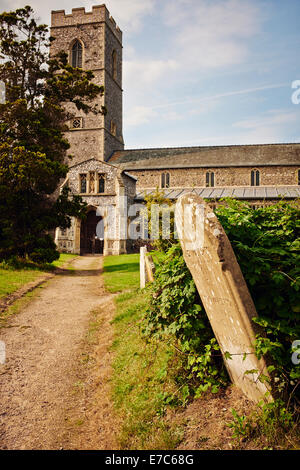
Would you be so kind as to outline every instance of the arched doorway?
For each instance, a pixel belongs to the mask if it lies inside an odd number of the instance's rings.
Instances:
[[[96,210],[92,208],[88,213],[86,218],[81,222],[80,235],[80,255],[87,254],[103,254],[103,244],[104,246],[103,235],[100,240],[97,236],[96,229],[98,224],[103,217],[96,215]]]

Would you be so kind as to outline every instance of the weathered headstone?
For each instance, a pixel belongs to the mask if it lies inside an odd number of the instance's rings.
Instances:
[[[149,254],[147,255],[146,253],[145,260],[145,265],[147,278],[147,282],[153,282],[154,280],[155,266],[151,255]]]
[[[154,280],[154,274],[155,268],[154,263],[151,256],[147,254],[147,247],[145,246],[140,248],[140,288],[144,288],[145,287],[147,282],[153,282]]]
[[[268,376],[265,361],[259,360],[254,353],[253,345],[257,328],[251,320],[257,313],[252,299],[229,240],[222,226],[211,208],[198,196],[192,193],[181,196],[177,201],[175,218],[176,226],[183,251],[184,258],[194,280],[215,335],[222,352],[224,360],[232,382],[238,386],[248,398],[259,402],[269,389],[267,383],[262,383],[258,378],[262,375]],[[231,358],[227,357],[227,352],[231,353]],[[273,399],[269,394],[267,400]],[[251,370],[258,372],[246,373]]]
[[[140,247],[140,287],[141,289],[145,287],[146,286],[147,278],[146,267],[146,263],[145,258],[146,260],[146,255],[147,249],[145,245],[144,247]]]

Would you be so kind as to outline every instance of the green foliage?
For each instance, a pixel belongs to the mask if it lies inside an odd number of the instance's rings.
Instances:
[[[70,146],[64,136],[66,129],[65,122],[73,116],[64,109],[64,103],[72,103],[73,108],[84,112],[105,113],[104,109],[98,109],[90,103],[97,96],[103,94],[103,87],[91,83],[93,72],[71,67],[64,52],[60,52],[55,56],[49,58],[49,47],[54,38],[48,39],[48,26],[38,25],[34,18],[32,7],[26,6],[15,11],[5,12],[0,15],[0,75],[6,86],[6,102],[0,105],[0,259],[9,258],[15,255],[24,258],[28,257],[43,262],[50,262],[58,257],[53,241],[51,244],[49,233],[58,226],[65,228],[70,226],[70,216],[82,217],[86,206],[78,196],[71,197],[66,187],[58,198],[53,195],[59,183],[67,175],[66,153]]]
[[[294,421],[292,412],[288,410],[285,404],[281,399],[278,399],[269,403],[265,403],[261,402],[259,405],[260,409],[258,413],[258,424],[265,435],[268,429],[269,434],[270,432],[270,427],[274,429],[280,428],[284,431],[288,431],[293,425]]]
[[[46,261],[51,263],[59,258],[59,253],[56,249],[56,246],[51,236],[46,233],[43,237],[37,238],[35,240],[30,254],[30,258],[33,262],[38,263],[42,263]]]
[[[156,190],[153,194],[145,195],[145,211],[144,216],[148,221],[148,228],[152,246],[159,251],[165,252],[174,244],[175,240],[174,236],[175,218],[173,202],[164,196],[164,193],[156,188]]]
[[[232,437],[235,439],[239,439],[247,437],[251,434],[251,431],[252,427],[249,421],[249,418],[245,415],[239,415],[235,409],[231,410],[233,416],[233,420],[230,422],[225,424],[232,430]]]
[[[241,441],[245,442],[250,439],[259,442],[260,446],[264,445],[268,449],[287,447],[286,438],[289,437],[289,443],[292,447],[296,445],[299,437],[297,430],[297,419],[294,412],[293,414],[281,399],[277,399],[272,402],[268,403],[261,402],[255,407],[249,415],[241,415],[234,409],[232,409],[233,420],[226,424],[232,431],[232,437],[236,442]]]
[[[258,317],[254,319],[255,324],[259,326],[261,331],[257,333],[255,346],[257,357],[266,357],[272,364],[269,368],[273,381],[273,387],[286,398],[295,387],[300,378],[299,365],[292,364],[292,343],[300,338],[300,327],[299,322],[300,300],[299,292],[300,286],[300,240],[299,235],[300,218],[298,201],[292,202],[280,201],[279,203],[254,209],[248,204],[235,200],[226,199],[224,205],[220,205],[216,210],[216,214],[226,232],[231,243],[257,309]]]
[[[299,295],[300,268],[299,259],[299,207],[297,202],[287,202],[281,201],[277,204],[254,209],[249,204],[228,199],[216,209],[216,213],[230,240],[257,309],[258,315],[254,320],[257,332],[255,348],[258,357],[265,357],[269,364],[268,370],[271,376],[273,388],[286,400],[290,397],[296,398],[300,375],[299,366],[292,362],[292,342],[300,338],[300,333],[298,317],[300,308]],[[194,393],[198,394],[208,390],[215,392],[227,381],[219,348],[200,300],[193,280],[185,264],[179,244],[172,246],[161,264],[157,266],[155,281],[149,288],[151,292],[150,307],[145,319],[144,333],[149,337],[164,338],[174,342],[174,346],[181,351],[183,359],[183,369],[188,372],[187,378],[194,383]]]
[[[115,256],[108,256],[104,258],[104,280],[106,289],[115,292],[122,292],[113,298],[116,306],[116,314],[112,323],[115,333],[115,339],[112,346],[113,352],[112,396],[116,411],[121,417],[118,436],[118,442],[121,449],[174,449],[178,444],[181,436],[180,429],[165,418],[166,408],[185,398],[183,387],[179,391],[174,382],[170,364],[175,353],[168,344],[158,341],[146,344],[140,333],[140,325],[142,316],[148,304],[149,300],[144,290],[139,290],[139,268],[138,255],[134,254]]]
[[[147,338],[162,339],[170,342],[180,352],[183,377],[178,377],[178,381],[183,385],[190,384],[189,393],[198,396],[203,392],[209,390],[214,393],[227,383],[227,375],[224,368],[219,348],[200,300],[193,280],[183,258],[181,249],[179,244],[174,244],[168,251],[163,263],[157,267],[153,284],[149,286],[150,294],[150,306],[145,317],[143,331]]]
[[[28,261],[20,258],[14,257],[4,260],[0,264],[0,298],[8,296],[26,284],[33,281],[47,272],[51,272],[56,268],[61,266],[75,257],[77,255],[65,254],[60,254],[59,259],[50,264],[35,263],[32,261]],[[0,315],[0,324],[5,315],[3,316]]]

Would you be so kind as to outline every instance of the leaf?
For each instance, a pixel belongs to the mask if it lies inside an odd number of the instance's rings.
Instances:
[[[251,369],[246,371],[245,370],[244,375],[252,374],[256,374],[258,373],[258,369]]]
[[[224,354],[225,359],[232,359],[232,356],[227,350]]]

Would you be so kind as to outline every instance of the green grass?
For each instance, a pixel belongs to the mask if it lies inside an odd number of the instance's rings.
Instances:
[[[141,322],[149,301],[149,295],[146,290],[139,290],[139,268],[138,255],[132,255],[111,256],[104,258],[104,276],[106,288],[113,292],[124,291],[115,297],[116,313],[113,321],[114,329],[114,341],[113,346],[114,356],[112,384],[115,408],[122,418],[122,427],[119,434],[119,442],[121,449],[139,450],[144,449],[174,449],[181,439],[181,430],[165,420],[166,404],[175,399],[177,394],[177,388],[174,381],[168,372],[175,352],[167,345],[155,341],[147,342],[141,333]]]
[[[133,254],[129,255],[125,254],[124,255],[114,256],[108,256],[104,258],[103,272],[104,280],[106,287],[108,291],[113,293],[117,292],[121,292],[124,290],[133,288],[138,287],[139,283],[139,254]]]
[[[50,264],[56,267],[60,267],[65,263],[70,261],[76,257],[78,255],[73,254],[61,253],[59,259]]]
[[[14,270],[0,269],[0,298],[7,296],[11,294],[24,285],[35,280],[42,275],[42,271],[26,269]]]
[[[44,274],[52,270],[56,267],[61,267],[65,263],[75,257],[77,255],[65,254],[61,254],[59,259],[51,264],[40,266],[38,266],[32,263],[27,263],[21,264],[17,269],[4,263],[0,264],[0,298],[6,297],[14,292],[26,284],[36,280]]]
[[[0,313],[0,328],[2,328],[6,326],[6,324],[10,317],[17,314],[24,308],[34,299],[39,296],[40,293],[44,286],[39,286],[39,287],[34,289],[34,290],[28,292],[23,296],[11,304],[7,309]]]

